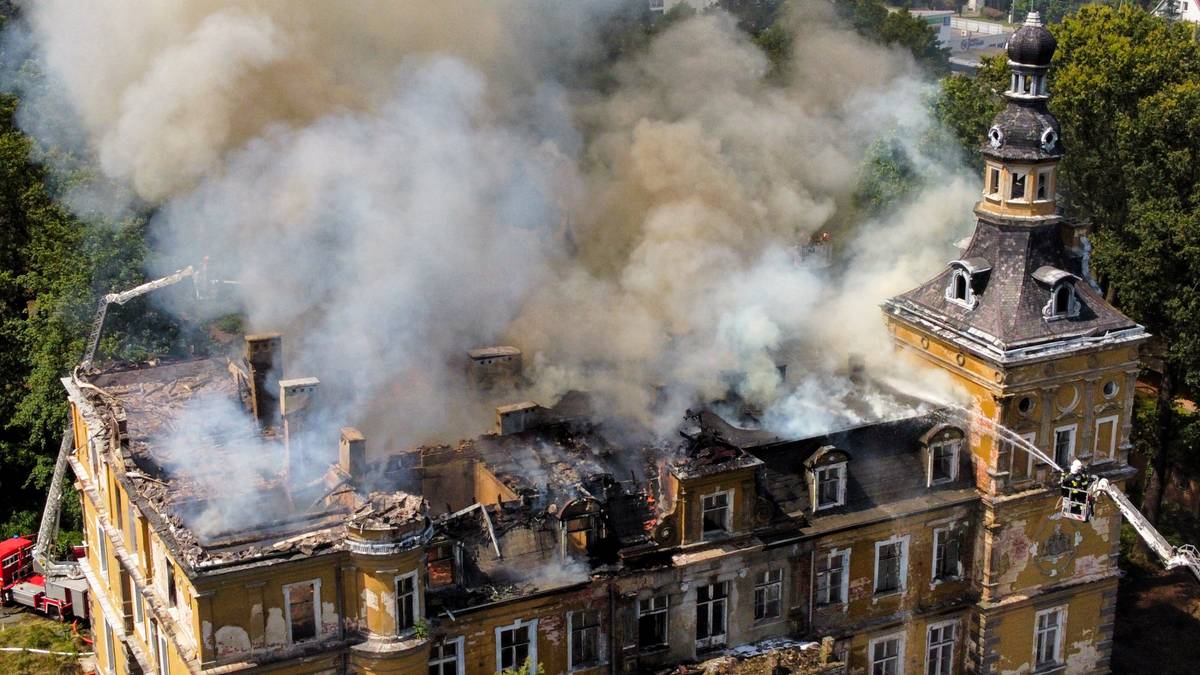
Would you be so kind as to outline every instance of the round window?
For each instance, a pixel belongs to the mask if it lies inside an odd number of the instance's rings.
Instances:
[[[1026,415],[1033,410],[1033,401],[1031,397],[1025,396],[1018,401],[1017,407],[1019,412],[1023,415]]]
[[[1116,380],[1110,380],[1103,385],[1103,392],[1106,397],[1110,398],[1116,395],[1118,389],[1118,385]]]
[[[1003,144],[1004,138],[1004,134],[998,126],[993,126],[989,131],[988,136],[990,145],[994,148],[998,148]]]

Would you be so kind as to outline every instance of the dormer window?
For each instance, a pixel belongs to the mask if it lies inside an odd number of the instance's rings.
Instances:
[[[831,446],[824,446],[804,463],[809,471],[809,486],[813,512],[844,505],[846,500],[847,470],[848,454]]]
[[[1075,284],[1078,280],[1077,276],[1068,272],[1049,266],[1044,266],[1039,268],[1033,273],[1033,277],[1044,286],[1049,287],[1050,291],[1049,297],[1042,310],[1043,317],[1048,321],[1058,320],[1078,316],[1081,306],[1076,293]]]
[[[969,309],[973,309],[977,303],[976,292],[981,289],[983,279],[991,268],[990,263],[984,258],[971,258],[950,262],[951,274],[945,294],[946,299]]]
[[[926,468],[927,487],[952,482],[958,478],[962,449],[964,445],[965,435],[962,429],[948,424],[941,424],[928,431],[922,438]]]

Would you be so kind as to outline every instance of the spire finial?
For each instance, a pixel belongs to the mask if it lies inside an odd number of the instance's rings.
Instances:
[[[1029,26],[1040,27],[1043,25],[1040,18],[1040,14],[1037,10],[1028,12],[1025,20],[1024,25]]]

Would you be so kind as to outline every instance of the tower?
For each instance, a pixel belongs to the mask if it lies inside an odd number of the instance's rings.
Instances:
[[[973,424],[970,444],[982,511],[972,579],[979,598],[973,610],[966,661],[968,672],[1108,672],[1115,603],[1120,516],[1110,503],[1099,504],[1097,519],[1083,524],[1060,517],[1055,470],[1010,443],[999,441],[987,427],[1000,424],[1033,443],[1064,468],[1076,459],[1118,485],[1134,473],[1127,463],[1135,378],[1139,368],[1138,347],[1148,336],[1144,329],[1108,304],[1089,278],[1086,227],[1062,217],[1056,201],[1056,171],[1064,152],[1058,123],[1050,112],[1047,75],[1057,43],[1034,11],[1007,43],[1008,62],[1012,72],[1005,108],[997,115],[981,149],[985,165],[975,231],[963,253],[931,280],[884,303],[884,313],[897,349],[954,376],[981,421]]]

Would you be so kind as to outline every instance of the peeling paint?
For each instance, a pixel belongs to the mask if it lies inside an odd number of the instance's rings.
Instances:
[[[218,659],[233,658],[250,653],[251,647],[249,636],[245,630],[238,626],[223,626],[216,631],[216,653]]]
[[[202,636],[202,644],[209,650],[214,650],[214,645],[212,631],[212,624],[208,621],[203,621],[201,626]]]
[[[273,607],[268,610],[268,616],[266,624],[265,639],[266,645],[270,648],[275,648],[285,646],[287,642],[287,631],[282,610],[279,608]]]
[[[334,603],[328,602],[321,602],[321,632],[326,635],[331,635],[337,633],[339,625],[339,621],[340,617],[336,610]]]

